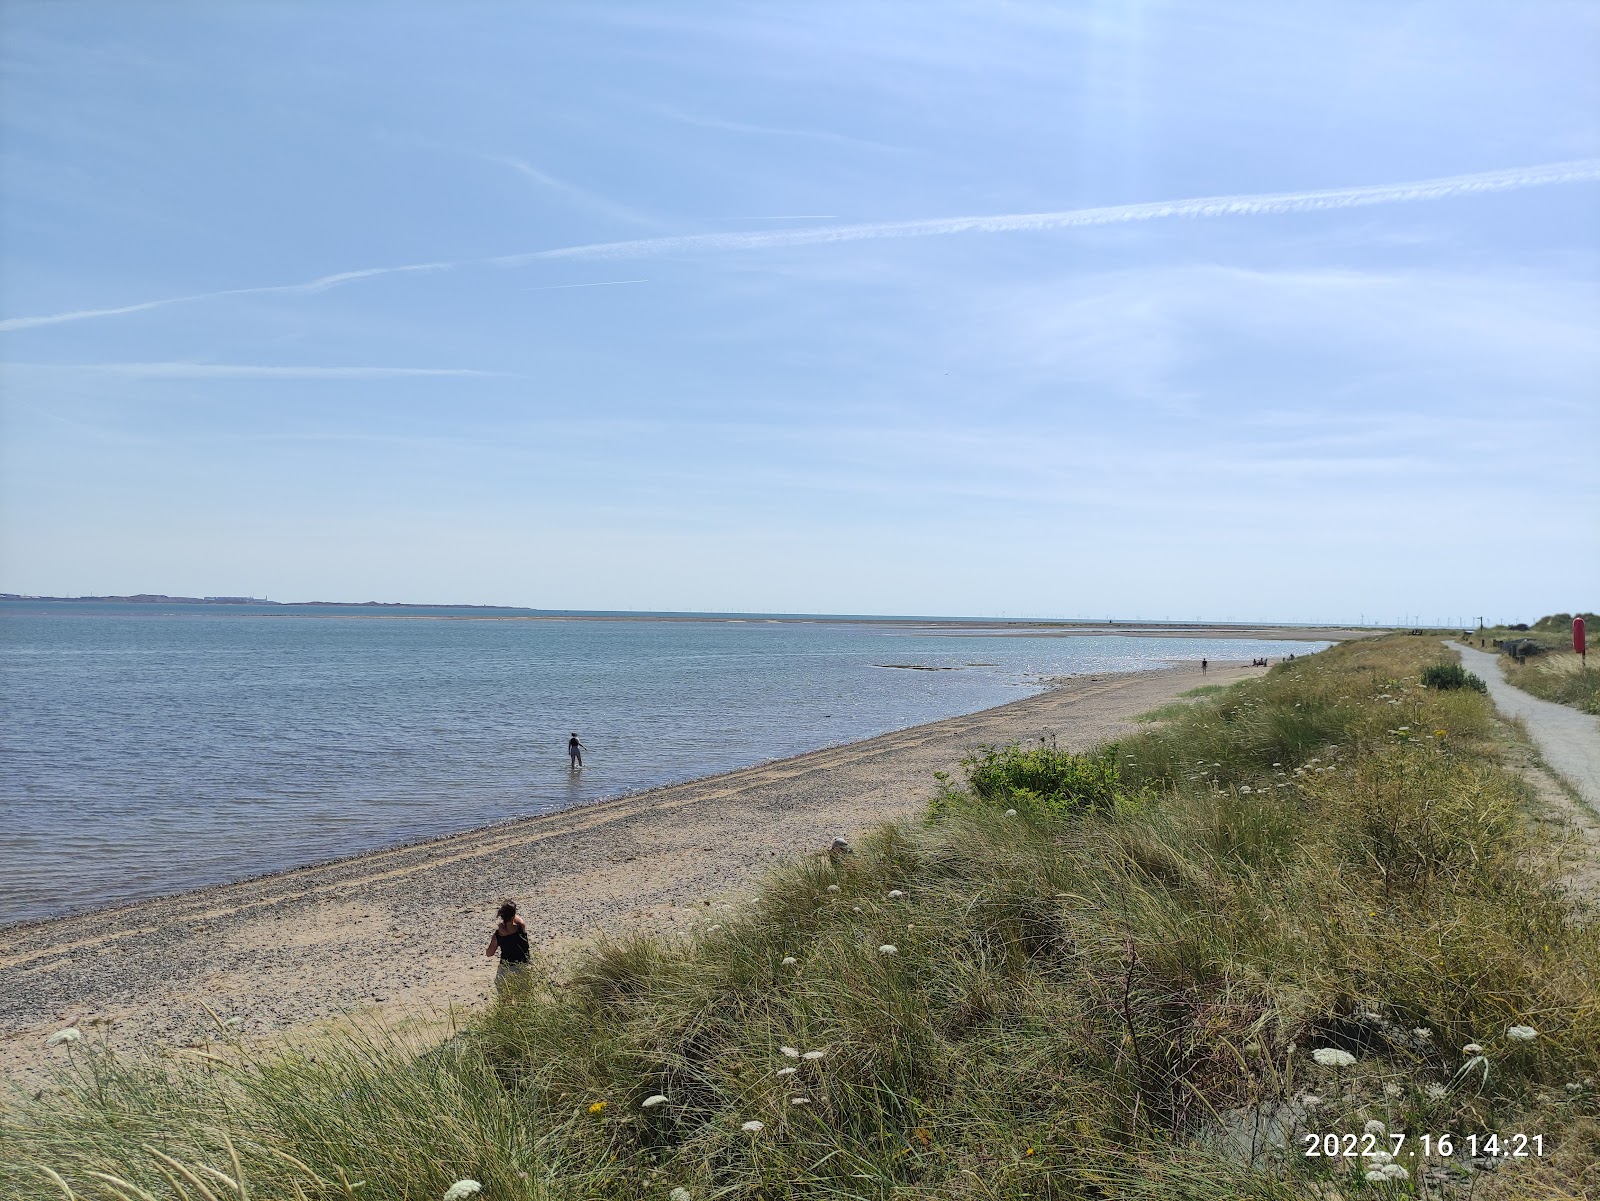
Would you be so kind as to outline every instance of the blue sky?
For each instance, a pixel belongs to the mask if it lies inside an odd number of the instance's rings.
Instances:
[[[826,4],[19,3],[4,6],[0,338],[4,390],[0,589],[37,593],[145,591],[617,608],[1305,619],[1527,617],[1600,602],[1600,229],[1600,7],[1560,3]]]

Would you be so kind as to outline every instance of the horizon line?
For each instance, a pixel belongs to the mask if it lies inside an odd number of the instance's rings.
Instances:
[[[243,607],[251,604],[275,607],[322,606],[348,608],[463,608],[561,616],[704,618],[760,618],[778,620],[852,619],[856,620],[978,622],[987,623],[1153,626],[1231,626],[1250,627],[1395,629],[1407,625],[1446,630],[1462,628],[1452,623],[1431,624],[1408,618],[1395,623],[1384,622],[1319,620],[1183,618],[1044,616],[861,613],[754,610],[592,609],[554,608],[475,602],[355,601],[306,600],[285,601],[259,597],[218,596],[200,597],[153,593],[89,594],[74,596],[34,594],[0,591],[0,601],[117,602],[147,604],[171,603]],[[132,601],[131,597],[149,597],[158,599]]]

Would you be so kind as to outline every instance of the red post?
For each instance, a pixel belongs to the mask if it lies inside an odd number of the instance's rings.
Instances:
[[[1573,619],[1572,633],[1574,650],[1580,655],[1586,668],[1586,649],[1585,622],[1581,616]]]

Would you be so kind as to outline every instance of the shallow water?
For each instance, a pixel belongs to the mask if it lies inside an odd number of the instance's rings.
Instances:
[[[921,635],[865,622],[418,620],[440,611],[325,609],[0,602],[0,924],[167,894],[685,780],[1003,703],[1042,689],[1044,677],[1148,669],[1176,661],[1304,654],[1326,644],[1235,640]],[[575,729],[590,750],[582,773],[569,772],[564,743]],[[880,664],[914,664],[955,670],[911,671]]]

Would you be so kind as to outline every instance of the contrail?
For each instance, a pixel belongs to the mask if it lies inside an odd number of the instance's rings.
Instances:
[[[1035,232],[1186,217],[1250,216],[1318,211],[1427,200],[1564,183],[1600,181],[1600,159],[1585,159],[1528,167],[1391,184],[1297,192],[1219,196],[1051,212],[947,218],[883,223],[856,224],[787,231],[706,234],[581,245],[492,260],[504,264],[563,258],[629,258],[698,250],[732,250],[811,245],[890,238],[925,237],[966,233]]]
[[[461,264],[451,261],[442,261],[339,272],[296,284],[269,285],[212,291],[159,299],[111,308],[78,310],[44,316],[12,318],[0,321],[0,332],[93,318],[120,315],[195,301],[233,296],[279,293],[314,293],[366,278],[391,274],[450,270]]]
[[[1216,196],[1051,212],[960,217],[817,227],[808,229],[743,233],[714,233],[588,244],[478,259],[413,264],[340,272],[303,283],[239,288],[153,300],[124,306],[0,320],[0,332],[129,313],[205,299],[282,292],[314,292],[367,278],[398,273],[444,271],[467,265],[516,266],[545,260],[638,258],[705,251],[732,251],[971,233],[1038,232],[1189,217],[1202,218],[1300,213],[1422,201],[1559,184],[1600,181],[1600,159],[1580,159],[1534,166],[1390,184],[1294,192]]]

